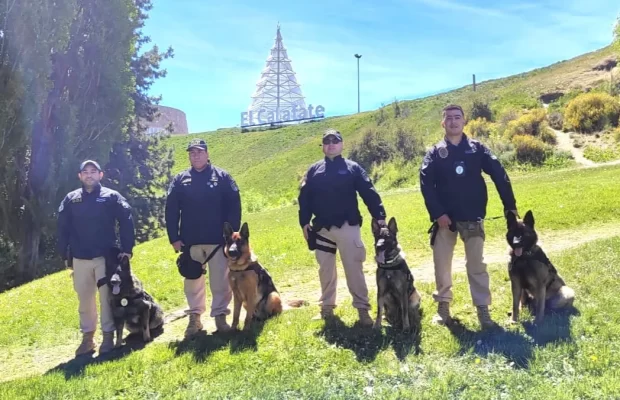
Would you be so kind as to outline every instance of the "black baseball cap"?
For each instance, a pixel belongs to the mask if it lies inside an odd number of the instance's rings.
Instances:
[[[336,138],[340,141],[342,141],[343,140],[340,132],[334,129],[329,129],[325,131],[323,135],[323,139],[325,139],[327,137],[332,136]]]
[[[198,148],[206,151],[207,150],[207,146],[206,142],[202,139],[194,139],[188,144],[187,149],[187,151],[189,151],[193,148]]]
[[[85,160],[87,161],[83,161],[80,166],[80,171],[84,170],[84,169],[87,165],[91,165],[95,167],[97,170],[102,171],[101,167],[100,166],[96,161],[92,160]]]

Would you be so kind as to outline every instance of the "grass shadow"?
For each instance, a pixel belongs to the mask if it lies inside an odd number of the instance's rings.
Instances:
[[[535,325],[532,320],[523,323],[526,333],[533,339],[535,344],[539,346],[544,346],[550,343],[565,342],[570,342],[573,340],[570,329],[571,317],[580,315],[579,310],[573,306],[565,309],[546,313],[543,323],[539,326]]]
[[[121,359],[129,355],[135,351],[145,348],[148,344],[143,341],[141,333],[130,334],[125,337],[125,344],[119,348],[115,348],[110,352],[93,357],[94,352],[78,356],[71,360],[60,364],[53,368],[47,371],[44,375],[46,375],[57,372],[63,372],[66,380],[71,379],[82,374],[87,366],[100,364]],[[154,339],[164,333],[163,328],[155,330],[151,330],[151,337]]]
[[[260,321],[254,320],[252,326],[247,330],[233,331],[222,333],[216,333],[209,335],[205,331],[201,331],[189,338],[184,338],[183,340],[169,343],[168,347],[174,350],[176,357],[186,353],[191,353],[196,362],[203,362],[213,353],[229,346],[231,354],[238,353],[245,351],[258,351],[257,340],[264,327],[265,321]]]
[[[460,354],[463,355],[472,352],[485,357],[492,353],[500,354],[513,363],[516,368],[528,368],[529,362],[533,355],[533,343],[525,337],[517,332],[509,331],[498,325],[493,328],[480,331],[475,331],[471,330],[464,325],[457,319],[453,317],[453,322],[447,326],[450,332],[458,341],[461,347]]]

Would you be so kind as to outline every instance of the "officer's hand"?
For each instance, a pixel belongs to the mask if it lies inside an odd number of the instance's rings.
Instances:
[[[177,242],[172,243],[173,249],[174,247],[175,252],[179,252],[181,251],[181,247],[185,245],[184,244],[181,240],[175,241]]]
[[[64,260],[64,264],[66,268],[72,270],[73,268],[69,266],[69,260],[67,259],[68,260]]]
[[[127,256],[129,260],[130,259],[132,258],[132,254],[128,253],[120,253],[118,256],[118,258],[119,260],[126,256]]]
[[[509,212],[511,212],[515,215],[517,219],[521,219],[520,218],[519,214],[517,210],[509,210]]]
[[[438,224],[440,228],[448,228],[452,223],[451,219],[449,218],[447,214],[444,214],[438,218],[437,221]]]
[[[306,224],[303,228],[303,234],[306,241],[308,241],[308,230],[311,230],[311,228],[310,224]]]
[[[384,227],[386,226],[386,224],[385,220],[377,220],[378,225]]]

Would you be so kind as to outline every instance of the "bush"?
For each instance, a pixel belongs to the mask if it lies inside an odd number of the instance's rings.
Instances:
[[[539,136],[542,141],[547,144],[553,145],[557,144],[557,139],[556,134],[552,131],[544,127],[541,131]]]
[[[365,129],[362,135],[362,139],[358,142],[354,143],[351,149],[348,157],[360,164],[365,170],[369,171],[373,164],[380,164],[390,159],[393,153],[394,147],[393,143],[391,143],[385,130],[375,127],[370,127]]]
[[[603,148],[595,146],[589,145],[584,148],[584,157],[595,162],[607,162],[616,160],[620,158],[620,150],[612,148]]]
[[[515,148],[516,158],[520,163],[529,163],[535,165],[540,165],[545,161],[546,155],[546,151],[545,144],[539,139],[529,135],[517,135],[512,138],[512,142]]]
[[[620,128],[616,128],[613,133],[613,137],[615,141],[615,142],[620,143]]]
[[[464,129],[464,132],[469,136],[475,138],[489,138],[493,130],[493,124],[482,118],[476,118],[478,119],[469,120],[467,124]]]
[[[562,130],[563,126],[563,116],[561,113],[557,112],[552,112],[552,113],[548,115],[547,119],[549,124],[551,128],[558,130]]]
[[[480,118],[485,119],[488,121],[493,121],[493,113],[491,109],[488,104],[478,99],[474,100],[470,111],[468,116],[468,120],[475,120]]]
[[[517,135],[522,135],[539,136],[542,130],[546,116],[545,109],[535,109],[528,113],[523,115],[517,119],[508,123],[505,133],[505,136],[510,139]]]
[[[613,97],[606,93],[587,93],[578,96],[570,102],[567,106],[565,114],[565,120],[574,130],[584,133],[589,133],[602,130],[609,125],[617,126],[620,115],[620,103]]]

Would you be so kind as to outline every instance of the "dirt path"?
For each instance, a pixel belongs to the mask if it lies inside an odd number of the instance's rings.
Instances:
[[[570,137],[570,133],[567,133],[560,130],[549,128],[556,134],[557,140],[557,147],[562,150],[570,152],[577,163],[586,166],[591,167],[596,165],[595,162],[584,157],[582,148],[577,148],[573,146],[573,141]]]
[[[37,348],[33,346],[18,348],[12,348],[8,354],[3,354],[0,358],[0,382],[36,375],[40,375],[62,363],[70,361],[73,357],[73,352],[79,343],[79,337],[70,337],[69,343],[49,348]],[[555,231],[539,231],[540,243],[547,253],[553,253],[576,247],[595,240],[620,235],[620,225],[615,222],[610,224],[594,227],[585,232],[581,230]],[[165,332],[154,340],[154,343],[165,343],[181,340],[186,324],[184,309],[179,309],[166,315],[167,322]],[[282,291],[283,300],[304,299],[311,305],[315,306],[320,296],[320,289],[317,276],[316,280],[303,284],[295,285]],[[496,238],[487,242],[485,246],[485,263],[490,264],[504,263],[508,260],[507,247],[502,238]],[[410,267],[417,282],[434,283],[434,272],[432,260],[428,259],[421,262],[411,262]],[[453,263],[453,273],[461,273],[465,271],[465,263],[461,242],[458,242]],[[364,267],[367,284],[370,290],[374,291],[375,285],[375,267],[370,258]],[[349,296],[342,268],[339,265],[338,296],[339,303]],[[215,328],[212,318],[204,317],[203,322],[205,328],[208,333],[214,332]],[[244,316],[242,311],[241,321]],[[295,310],[287,307],[288,310]]]

